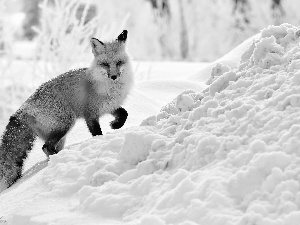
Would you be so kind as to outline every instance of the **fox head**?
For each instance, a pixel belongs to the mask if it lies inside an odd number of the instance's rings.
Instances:
[[[94,60],[91,68],[93,75],[94,79],[100,81],[108,78],[114,81],[119,79],[125,73],[126,73],[129,68],[127,68],[129,63],[129,57],[126,52],[127,30],[123,30],[123,31],[117,38],[117,39],[110,42],[102,42],[96,38],[92,38],[90,42],[91,42],[92,51],[94,55]]]

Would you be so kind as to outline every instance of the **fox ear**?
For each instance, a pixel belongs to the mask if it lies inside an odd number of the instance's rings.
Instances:
[[[95,38],[91,38],[90,43],[91,43],[92,51],[95,56],[100,54],[100,53],[104,51],[104,47],[105,47],[104,43]]]
[[[124,42],[125,44],[127,37],[128,31],[127,30],[123,30],[123,31],[118,37],[116,40],[120,42]]]

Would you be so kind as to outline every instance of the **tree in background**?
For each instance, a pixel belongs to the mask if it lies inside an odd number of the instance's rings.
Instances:
[[[0,56],[4,54],[4,44],[3,35],[4,29],[3,18],[2,20],[1,16],[0,17]],[[0,1],[0,16],[1,14],[2,16],[3,15],[4,9],[4,2],[2,1]]]
[[[162,18],[166,18],[169,22],[171,18],[171,13],[170,9],[169,2],[168,0],[146,0],[150,2],[156,16]]]
[[[9,45],[6,36],[5,32],[5,28],[6,28],[7,31],[7,27],[5,27],[5,9],[6,8],[5,4],[5,0],[0,0],[0,56],[7,54],[7,49],[8,51]]]
[[[104,23],[120,23],[126,14],[132,14],[126,25],[126,29],[130,30],[131,35],[129,44],[134,58],[145,60],[175,60],[210,61],[217,59],[235,47],[249,37],[257,33],[266,26],[273,24],[290,23],[297,26],[300,25],[300,17],[298,11],[300,4],[300,0],[268,0],[264,1],[258,0],[213,0],[211,1],[203,0],[127,0],[91,0],[92,3],[96,5],[98,10],[105,15]],[[38,9],[38,5],[34,3],[40,0],[24,0],[25,5],[32,8]],[[28,29],[35,25],[34,19],[31,19],[30,25],[23,25]],[[30,33],[26,36],[32,37]],[[84,4],[84,0],[79,1]]]
[[[185,14],[182,0],[178,0],[179,4],[180,29],[180,58],[183,59],[187,59],[188,57],[189,51],[189,47],[188,32],[186,22]]]
[[[57,0],[44,0],[40,6],[41,10],[40,25],[39,27],[35,29],[37,36],[37,44],[38,48],[37,53],[37,58],[42,60],[44,64],[43,73],[48,77],[52,77],[68,70],[75,64],[82,62],[89,57],[88,51],[90,44],[90,38],[102,27],[99,23],[100,17],[96,15],[95,7],[91,4],[82,4],[76,0],[61,1]]]
[[[282,22],[283,17],[285,16],[285,12],[281,3],[283,2],[280,0],[272,0],[271,7],[274,20],[274,24],[277,25],[281,24]]]
[[[245,30],[250,23],[249,15],[248,15],[251,8],[249,3],[248,0],[233,0],[233,14],[235,18],[235,26],[236,28],[241,30],[241,31]]]
[[[39,5],[41,2],[41,0],[23,0],[23,10],[25,14],[25,18],[23,24],[24,35],[27,39],[32,40],[36,35],[36,33],[33,28],[35,25],[36,27],[39,25],[40,11]]]
[[[23,22],[23,25],[24,35],[27,39],[31,40],[36,36],[36,32],[34,28],[35,27],[39,27],[40,23],[41,10],[39,5],[42,3],[42,0],[23,0],[23,11],[25,14],[25,18]],[[91,5],[88,9],[87,15],[86,15],[84,23],[86,23],[96,16],[97,12],[95,5]],[[78,8],[76,14],[77,19],[80,20],[83,16],[84,9],[86,4],[81,3]],[[48,1],[50,6],[55,4],[55,0]]]
[[[159,37],[158,41],[161,48],[162,57],[165,58],[172,58],[174,57],[174,53],[170,44],[170,34],[171,30],[170,28],[171,18],[171,14],[170,5],[168,0],[146,0],[149,1],[153,11],[154,19],[155,22],[158,27]]]

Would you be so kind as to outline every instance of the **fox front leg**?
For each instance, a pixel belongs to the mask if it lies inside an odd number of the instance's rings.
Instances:
[[[98,119],[88,119],[90,120],[86,120],[87,125],[89,130],[93,136],[102,135],[102,131],[100,125],[98,121]]]
[[[127,111],[124,108],[120,107],[118,108],[112,112],[110,113],[115,117],[115,121],[114,119],[110,124],[111,128],[114,129],[118,129],[122,127],[125,123],[126,119],[127,119],[128,115]]]
[[[97,113],[97,110],[90,109],[85,112],[85,116],[84,117],[87,125],[90,132],[93,136],[102,135],[102,131],[99,122],[99,113]]]

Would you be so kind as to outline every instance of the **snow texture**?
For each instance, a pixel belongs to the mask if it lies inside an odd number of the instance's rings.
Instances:
[[[254,40],[242,55],[239,66],[235,69],[217,63],[212,70],[208,88],[201,92],[185,91],[163,107],[159,113],[144,120],[141,125],[94,138],[68,148],[51,157],[46,167],[14,189],[5,191],[0,197],[0,213],[12,224],[58,224],[127,224],[145,225],[150,224],[170,224],[191,225],[198,224],[221,225],[280,225],[298,225],[300,218],[300,110],[300,65],[299,32],[298,28],[288,24],[277,26],[271,26],[261,31],[261,38]]]

